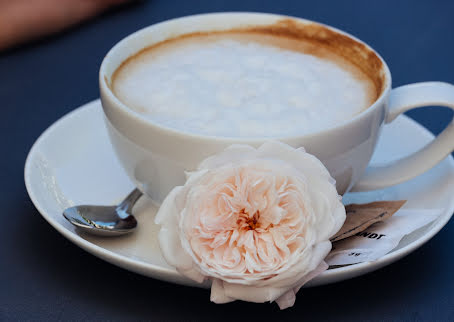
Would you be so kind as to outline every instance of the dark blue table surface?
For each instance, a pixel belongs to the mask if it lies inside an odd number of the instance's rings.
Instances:
[[[36,138],[54,121],[80,105],[98,97],[97,72],[103,56],[119,40],[142,27],[171,18],[198,13],[221,11],[257,11],[287,14],[322,22],[344,30],[367,42],[383,56],[392,71],[394,86],[421,81],[436,80],[454,83],[454,1],[260,1],[246,0],[214,1],[152,1],[122,7],[67,31],[0,54],[0,90],[2,154],[0,160],[2,190],[0,196],[2,227],[0,231],[0,320],[206,320],[259,319],[288,320],[403,320],[454,321],[454,261],[452,254],[454,247],[454,224],[452,220],[429,242],[415,252],[394,264],[364,276],[332,285],[301,290],[294,308],[280,312],[275,304],[260,305],[238,302],[222,305],[210,304],[208,291],[174,285],[137,275],[111,265],[85,252],[61,236],[40,216],[27,195],[23,181],[23,166],[28,152]],[[437,135],[446,125],[453,114],[446,108],[432,107],[414,111],[408,114]]]

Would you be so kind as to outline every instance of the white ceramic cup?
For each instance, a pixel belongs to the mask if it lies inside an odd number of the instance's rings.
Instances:
[[[109,51],[102,63],[99,76],[101,100],[111,141],[122,166],[137,186],[159,204],[173,187],[185,184],[185,171],[194,170],[203,159],[235,143],[246,144],[257,147],[264,142],[265,138],[228,138],[191,134],[164,127],[147,119],[124,104],[114,95],[110,87],[112,75],[123,61],[147,47],[167,39],[194,32],[212,32],[242,28],[260,28],[279,33],[290,26],[303,34],[318,37],[321,42],[336,46],[344,46],[343,51],[350,55],[357,55],[361,61],[364,57],[370,60],[371,69],[375,68],[377,79],[381,79],[381,89],[378,97],[372,105],[356,116],[332,128],[308,135],[274,138],[295,147],[303,147],[322,161],[336,180],[338,192],[342,194],[348,191],[373,190],[397,184],[412,178],[428,170],[454,150],[454,121],[435,139],[421,150],[398,161],[378,168],[366,168],[372,156],[382,125],[390,122],[406,110],[431,105],[454,107],[454,86],[446,83],[430,82],[407,85],[391,90],[391,75],[385,62],[373,49],[354,37],[334,28],[302,19],[271,14],[249,13],[216,13],[185,17],[162,22],[143,29],[123,39]],[[340,37],[343,41],[337,42],[335,37]]]

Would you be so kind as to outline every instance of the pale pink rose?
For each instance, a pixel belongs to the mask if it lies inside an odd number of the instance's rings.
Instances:
[[[327,170],[319,160],[302,149],[295,149],[282,143],[270,140],[257,149],[243,145],[234,145],[202,162],[196,171],[190,173],[185,185],[174,188],[165,199],[154,221],[160,225],[159,242],[163,255],[168,263],[173,266],[182,274],[201,283],[207,278],[212,280],[211,301],[218,303],[224,303],[238,299],[253,302],[276,301],[282,309],[294,305],[296,291],[304,284],[328,268],[324,260],[331,248],[329,238],[340,229],[345,219],[345,209],[335,188],[335,184]]]

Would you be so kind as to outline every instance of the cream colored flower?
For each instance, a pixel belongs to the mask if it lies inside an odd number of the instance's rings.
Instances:
[[[345,219],[345,210],[336,191],[334,181],[322,163],[303,149],[295,149],[282,143],[271,141],[256,149],[249,146],[233,145],[222,152],[203,161],[195,172],[190,173],[185,185],[174,188],[165,199],[155,219],[156,223],[161,225],[159,240],[162,252],[167,262],[184,275],[201,283],[207,278],[212,279],[211,300],[217,303],[223,303],[238,299],[255,302],[276,301],[281,308],[292,306],[295,300],[295,294],[303,284],[326,269],[325,257],[331,249],[329,238],[340,229]]]

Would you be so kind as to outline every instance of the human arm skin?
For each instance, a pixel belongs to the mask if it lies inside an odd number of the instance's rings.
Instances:
[[[86,19],[92,17],[108,8],[129,1],[127,0],[0,0],[0,51],[43,36],[61,31]]]

